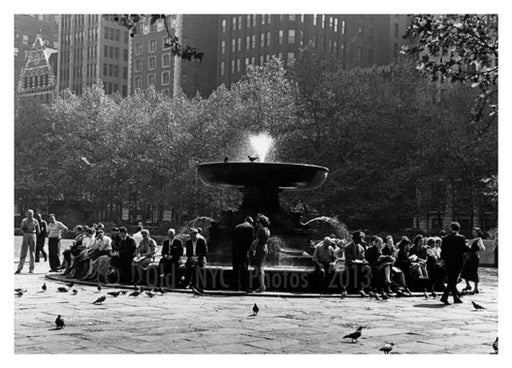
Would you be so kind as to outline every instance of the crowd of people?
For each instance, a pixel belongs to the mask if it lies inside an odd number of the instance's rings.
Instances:
[[[418,234],[411,240],[404,235],[395,245],[393,237],[366,236],[361,230],[353,232],[350,240],[340,239],[333,235],[326,237],[313,247],[312,258],[320,288],[326,288],[338,270],[338,261],[344,259],[343,273],[354,289],[362,295],[377,292],[388,297],[402,293],[410,293],[410,287],[421,285],[435,296],[435,291],[444,290],[441,301],[448,304],[449,293],[453,296],[454,303],[460,303],[460,293],[456,287],[461,277],[467,283],[462,292],[479,293],[478,282],[479,253],[485,249],[482,239],[482,231],[478,228],[473,228],[473,239],[469,245],[460,233],[460,224],[453,222],[450,233],[428,237]],[[23,236],[17,274],[22,271],[27,255],[29,255],[29,273],[34,271],[34,262],[40,262],[40,254],[50,265],[50,272],[61,272],[68,277],[92,281],[115,272],[120,283],[144,283],[146,271],[155,262],[157,255],[157,244],[148,231],[139,225],[131,236],[126,227],[114,227],[106,234],[105,226],[100,223],[89,226],[76,225],[76,236],[70,246],[62,252],[62,264],[60,260],[60,240],[69,228],[50,214],[48,224],[40,214],[29,209],[21,224]],[[260,292],[266,291],[265,278],[265,260],[268,253],[268,240],[270,236],[270,221],[265,215],[259,214],[255,219],[248,217],[233,229],[232,244],[232,289],[237,290],[249,290],[249,266],[253,266],[259,286],[251,291]],[[207,265],[208,244],[200,228],[189,228],[189,238],[184,242],[176,237],[176,231],[170,228],[162,245],[159,263],[159,277],[170,276],[175,287],[190,287],[196,283],[196,269]],[[44,250],[45,238],[48,238],[48,256]],[[346,291],[347,284],[342,285],[342,293]]]

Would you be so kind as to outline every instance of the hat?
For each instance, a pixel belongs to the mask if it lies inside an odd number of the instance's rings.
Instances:
[[[199,233],[199,230],[197,228],[191,227],[190,230],[190,232],[197,233]]]

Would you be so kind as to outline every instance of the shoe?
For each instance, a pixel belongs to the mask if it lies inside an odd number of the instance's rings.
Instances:
[[[257,289],[254,291],[258,293],[264,292],[266,291],[266,287],[261,287]]]
[[[33,270],[29,270],[29,273],[33,273]]]
[[[449,303],[447,298],[441,298],[440,301],[446,305],[450,305],[450,303]]]
[[[477,290],[476,288],[473,293],[476,294],[480,293],[479,292],[478,288]]]
[[[16,270],[14,274],[20,274],[21,272],[21,270]]]
[[[464,302],[459,298],[454,298],[454,304],[460,304]]]
[[[39,260],[36,260],[33,262],[38,263],[39,263]]]

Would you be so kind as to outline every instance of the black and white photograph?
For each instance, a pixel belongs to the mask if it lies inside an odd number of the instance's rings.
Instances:
[[[4,214],[14,252],[4,276],[15,293],[4,316],[12,326],[6,350],[15,358],[62,354],[111,355],[169,355],[202,356],[254,355],[296,356],[290,364],[300,365],[302,357],[331,357],[325,364],[359,364],[354,355],[378,356],[378,364],[387,364],[388,356],[459,356],[471,354],[501,365],[500,339],[507,343],[503,298],[507,292],[498,281],[498,238],[508,239],[506,215],[497,200],[507,156],[497,149],[507,149],[505,122],[498,119],[498,104],[508,99],[498,88],[498,60],[499,35],[507,18],[496,4],[439,8],[387,5],[303,4],[284,2],[275,9],[270,2],[187,6],[161,2],[150,4],[115,3],[96,7],[57,5],[13,6],[9,34],[4,43],[14,52],[14,67],[6,62],[6,110],[6,180]]]

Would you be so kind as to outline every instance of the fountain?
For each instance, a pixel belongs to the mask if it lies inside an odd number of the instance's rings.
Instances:
[[[279,193],[286,191],[306,191],[320,187],[326,179],[329,171],[326,167],[307,164],[268,162],[264,162],[267,153],[271,143],[270,137],[261,135],[251,138],[251,142],[258,153],[257,159],[249,157],[251,161],[243,162],[221,162],[203,163],[197,165],[197,173],[202,182],[209,186],[238,189],[242,194],[242,201],[237,211],[223,211],[220,221],[210,228],[210,249],[209,260],[215,264],[231,264],[231,239],[232,229],[247,216],[255,217],[258,213],[262,213],[270,218],[272,237],[269,241],[269,254],[267,258],[267,265],[280,267],[293,266],[313,266],[311,256],[307,251],[312,233],[300,220],[300,213],[287,211],[280,206]]]

